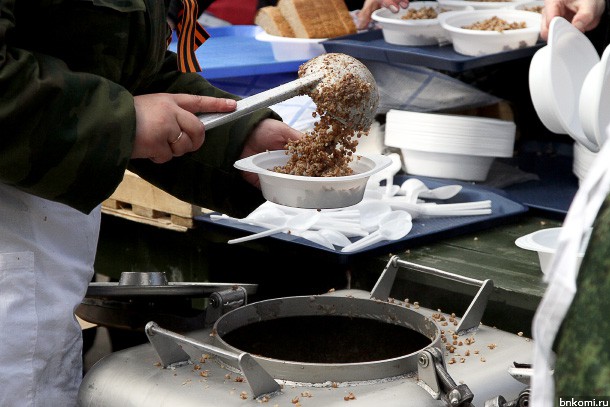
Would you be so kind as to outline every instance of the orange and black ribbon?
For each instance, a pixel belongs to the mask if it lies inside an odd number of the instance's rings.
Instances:
[[[197,20],[199,15],[198,10],[198,5],[196,0],[182,0],[183,6],[181,10],[178,14],[176,28],[178,36],[177,53],[178,68],[182,72],[198,72],[202,71],[195,54],[196,49],[209,38],[209,34]]]

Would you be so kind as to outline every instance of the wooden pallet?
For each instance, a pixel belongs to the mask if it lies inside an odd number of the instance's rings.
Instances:
[[[134,221],[177,231],[187,231],[195,226],[193,217],[208,211],[203,208],[182,201],[149,183],[130,171],[126,171],[123,179],[111,197],[102,203],[102,212]]]

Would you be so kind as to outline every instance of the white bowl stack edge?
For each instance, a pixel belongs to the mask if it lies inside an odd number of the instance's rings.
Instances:
[[[385,146],[400,148],[403,158],[404,171],[408,174],[470,181],[485,181],[495,157],[512,157],[516,133],[516,125],[512,121],[472,116],[414,112],[398,110],[391,110],[386,114],[385,137]]]

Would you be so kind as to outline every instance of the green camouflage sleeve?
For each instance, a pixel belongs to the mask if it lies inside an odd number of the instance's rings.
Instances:
[[[555,368],[556,395],[565,399],[580,396],[595,397],[610,396],[610,324],[607,313],[610,308],[610,240],[610,197],[607,197],[596,219],[588,247],[577,277],[577,291],[556,339],[557,356]]]
[[[233,165],[240,155],[247,137],[255,126],[263,119],[270,118],[280,119],[271,109],[264,109],[206,132],[206,137],[202,148],[195,152],[176,158],[165,164],[156,164],[148,160],[133,160],[128,168],[143,178],[164,190],[181,199],[206,208],[220,211],[237,216],[244,216],[263,202],[261,191],[245,182]],[[175,55],[169,53],[164,69],[166,73],[161,75],[145,92],[153,92],[164,91],[172,93],[188,93],[218,97],[238,98],[211,85],[198,74],[183,74],[175,71]]]
[[[98,75],[71,70],[63,60],[28,45],[31,39],[16,28],[18,8],[14,0],[0,0],[0,141],[0,182],[14,186],[31,194],[70,205],[87,213],[110,194],[121,180],[131,154],[135,129],[135,113],[132,96],[125,88]],[[22,1],[18,4],[22,9],[31,7],[30,18],[34,23],[43,16],[37,16],[37,5]],[[40,31],[29,35],[40,37]],[[27,21],[23,15],[19,15],[22,21]],[[39,44],[44,44],[44,39],[39,39]]]
[[[87,213],[113,193],[129,163],[134,141],[136,121],[133,95],[156,92],[187,93],[215,96],[233,97],[213,87],[198,74],[182,74],[178,72],[174,54],[167,52],[166,4],[155,0],[78,0],[30,1],[0,0],[0,168],[0,182],[11,185],[34,195],[64,203]],[[143,159],[133,163],[132,169],[144,178],[184,200],[229,213],[233,210],[247,210],[262,200],[260,191],[245,183],[232,165],[239,155],[248,133],[263,118],[276,116],[268,109],[208,132],[202,150],[160,166]]]

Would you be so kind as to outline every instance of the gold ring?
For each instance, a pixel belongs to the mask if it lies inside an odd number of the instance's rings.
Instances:
[[[178,142],[182,137],[183,135],[183,131],[181,131],[178,137],[174,140],[169,142],[169,144],[174,144]]]

